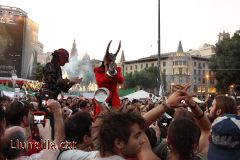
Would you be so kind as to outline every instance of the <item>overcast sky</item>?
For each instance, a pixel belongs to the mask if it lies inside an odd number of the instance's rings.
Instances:
[[[39,24],[39,40],[44,46],[44,52],[51,52],[59,48],[64,48],[70,51],[72,47],[73,40],[76,39],[78,52],[81,56],[87,52],[91,58],[102,59],[108,43],[112,38],[113,42],[110,51],[115,52],[117,48],[118,41],[122,39],[122,50],[124,50],[126,60],[132,60],[148,56],[157,53],[158,25],[158,0],[1,0],[0,4],[14,7],[18,7],[28,13],[28,17]],[[218,39],[218,34],[224,30],[232,36],[234,32],[240,28],[240,0],[161,0],[161,52],[163,53],[176,51],[178,46],[178,41],[181,39],[184,51],[191,49],[196,49],[204,43],[215,44]]]

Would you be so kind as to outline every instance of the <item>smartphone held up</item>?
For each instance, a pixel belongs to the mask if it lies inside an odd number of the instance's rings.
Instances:
[[[39,131],[37,125],[38,124],[43,124],[41,125],[45,126],[46,118],[46,113],[41,111],[36,111],[38,112],[33,112],[32,115],[33,119],[32,117],[32,135],[33,139],[38,140],[39,140],[40,136],[39,135]]]

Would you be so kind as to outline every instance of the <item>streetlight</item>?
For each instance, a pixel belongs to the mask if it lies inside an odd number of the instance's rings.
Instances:
[[[233,84],[229,86],[229,93],[230,95],[234,95],[234,84]]]
[[[209,84],[209,80],[210,78],[208,74],[206,76],[207,85],[206,88],[207,86],[206,92],[209,93],[209,88],[208,90]]]
[[[157,40],[158,44],[158,56],[157,54],[158,62],[157,60],[158,64],[157,62],[158,72],[158,84],[159,90],[157,91],[160,93],[158,93],[160,97],[162,94],[162,97],[164,93],[163,89],[164,90],[163,78],[161,72],[161,37],[160,32],[161,34],[160,30],[161,32],[160,27],[161,27],[160,24],[160,0],[158,0],[158,42]]]

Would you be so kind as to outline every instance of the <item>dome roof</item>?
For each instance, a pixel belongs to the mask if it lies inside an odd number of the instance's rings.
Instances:
[[[83,56],[82,60],[90,60],[90,57],[88,53],[87,53]]]

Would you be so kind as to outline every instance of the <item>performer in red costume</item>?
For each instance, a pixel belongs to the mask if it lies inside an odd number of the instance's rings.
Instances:
[[[112,40],[111,40],[108,45],[106,51],[103,61],[100,67],[95,67],[94,70],[95,77],[98,87],[99,88],[104,87],[108,89],[110,93],[110,94],[107,100],[106,101],[111,108],[113,108],[118,109],[120,106],[120,102],[117,85],[123,83],[124,79],[121,73],[121,67],[117,67],[116,63],[115,62],[117,55],[120,50],[121,46],[121,40],[120,42],[116,53],[115,54],[109,53],[109,50]],[[97,111],[95,112],[98,112],[98,108]]]

